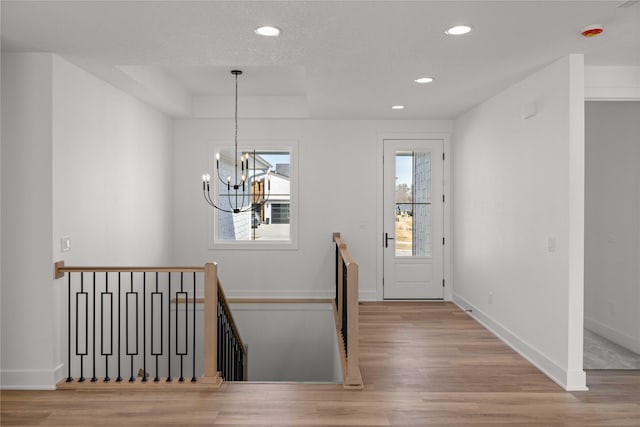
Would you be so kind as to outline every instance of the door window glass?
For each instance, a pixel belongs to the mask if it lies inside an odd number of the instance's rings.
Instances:
[[[395,256],[411,256],[430,257],[432,253],[431,210],[431,153],[414,151],[396,151],[395,218]]]

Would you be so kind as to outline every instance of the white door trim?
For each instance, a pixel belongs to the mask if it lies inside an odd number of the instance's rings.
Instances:
[[[443,190],[445,197],[444,212],[443,210],[445,246],[443,253],[444,261],[443,272],[445,281],[444,292],[444,301],[452,301],[452,286],[453,282],[452,273],[452,232],[451,228],[452,210],[451,171],[451,160],[450,134],[446,133],[391,133],[389,134],[379,134],[377,144],[376,207],[376,301],[383,301],[383,236],[384,232],[383,223],[383,186],[384,172],[383,168],[384,148],[384,140],[389,139],[417,140],[434,139],[439,139],[443,141],[445,157],[443,168]]]

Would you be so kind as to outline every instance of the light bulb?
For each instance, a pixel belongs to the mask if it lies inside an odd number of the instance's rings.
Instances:
[[[459,25],[450,28],[444,32],[448,35],[463,35],[468,33],[472,30],[471,27],[464,25]]]
[[[271,26],[264,26],[257,28],[254,30],[256,34],[263,36],[272,37],[278,36],[281,32],[279,28]]]

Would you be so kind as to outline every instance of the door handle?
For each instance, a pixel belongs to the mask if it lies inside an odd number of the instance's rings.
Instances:
[[[394,238],[393,237],[389,237],[388,233],[386,231],[385,234],[385,248],[388,248],[388,241],[390,240],[394,240]]]

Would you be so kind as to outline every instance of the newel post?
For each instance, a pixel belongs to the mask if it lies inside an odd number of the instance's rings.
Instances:
[[[206,263],[204,275],[205,288],[204,295],[205,293],[204,338],[204,368],[203,381],[207,383],[213,383],[220,386],[223,381],[217,369],[217,345],[218,341],[217,337],[218,307],[218,288],[217,263]]]
[[[359,269],[357,263],[350,263],[347,268],[347,301],[343,302],[348,305],[348,323],[347,327],[349,340],[347,346],[347,374],[344,385],[350,388],[362,388],[363,384],[359,364]]]

